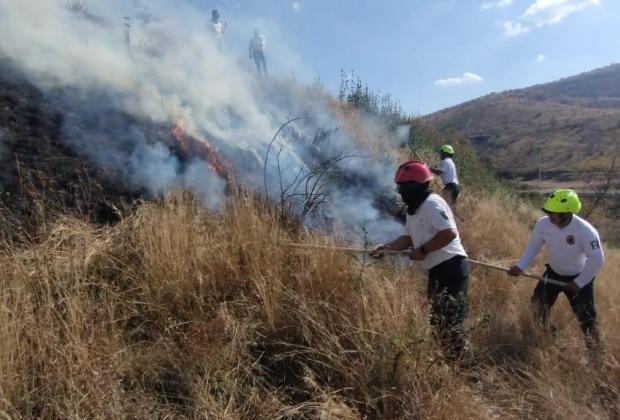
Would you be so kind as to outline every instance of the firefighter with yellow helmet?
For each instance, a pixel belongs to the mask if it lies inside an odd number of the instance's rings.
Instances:
[[[451,145],[445,144],[437,150],[441,161],[439,166],[430,170],[435,174],[440,176],[444,187],[444,191],[443,196],[453,204],[455,204],[461,189],[458,179],[456,167],[453,160],[454,154],[454,149]]]
[[[597,316],[594,301],[594,279],[604,262],[604,255],[598,232],[589,222],[577,215],[582,205],[576,192],[570,189],[558,189],[549,195],[542,208],[546,214],[535,225],[528,245],[522,257],[508,272],[513,276],[518,276],[530,266],[544,245],[548,252],[548,261],[544,277],[565,282],[566,286],[562,287],[540,281],[534,290],[531,300],[542,323],[546,323],[550,310],[561,291],[565,294],[585,336],[588,349],[593,357],[602,355],[602,347],[597,326]]]

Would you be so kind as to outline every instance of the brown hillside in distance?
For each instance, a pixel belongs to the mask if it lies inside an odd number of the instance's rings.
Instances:
[[[494,168],[504,175],[529,179],[537,176],[539,167],[545,172],[547,178],[570,180],[575,178],[575,171],[592,170],[602,170],[608,167],[614,147],[620,140],[620,65],[612,65],[607,67],[548,84],[536,85],[529,88],[488,95],[430,115],[424,118],[438,129],[453,128],[460,130],[471,138],[478,151],[489,157]]]

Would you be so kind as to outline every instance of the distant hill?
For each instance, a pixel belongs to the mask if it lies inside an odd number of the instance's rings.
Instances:
[[[620,143],[620,64],[614,64],[606,67],[550,83],[537,85],[527,88],[491,94],[426,116],[425,120],[438,129],[455,128],[469,136],[478,150],[489,159],[490,163],[500,174],[525,180],[537,177],[539,168],[544,172],[546,178],[561,180],[573,180],[579,171],[603,169],[609,166],[615,145]]]

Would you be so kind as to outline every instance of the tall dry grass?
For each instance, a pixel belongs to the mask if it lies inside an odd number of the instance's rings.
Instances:
[[[279,418],[283,419],[432,418],[616,418],[617,414],[618,367],[614,364],[620,349],[616,334],[620,253],[609,251],[607,264],[597,281],[600,316],[609,360],[603,371],[588,363],[580,333],[565,301],[554,307],[555,335],[538,331],[530,317],[528,299],[534,284],[527,280],[511,280],[502,274],[473,269],[469,320],[477,368],[446,364],[428,330],[424,275],[399,260],[377,262],[326,250],[301,251],[287,248],[286,242],[303,240],[330,244],[331,240],[282,226],[276,214],[249,198],[239,197],[222,216],[209,213],[188,196],[181,194],[143,205],[115,227],[98,228],[72,217],[58,220],[30,245],[4,243],[0,256],[0,414],[8,418]],[[525,243],[533,214],[523,208],[515,219],[496,196],[464,197],[459,209],[462,237],[472,256],[506,264],[517,257]]]

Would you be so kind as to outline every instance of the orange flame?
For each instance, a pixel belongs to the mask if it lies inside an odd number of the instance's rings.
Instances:
[[[175,122],[174,126],[171,130],[171,132],[175,138],[179,141],[182,141],[181,138],[185,130],[185,121],[181,119]]]
[[[170,131],[178,143],[182,158],[187,159],[196,158],[205,161],[213,171],[226,180],[230,181],[233,173],[232,166],[225,161],[220,155],[216,147],[205,139],[192,136],[185,131],[185,121],[181,119],[176,121],[173,128]]]

